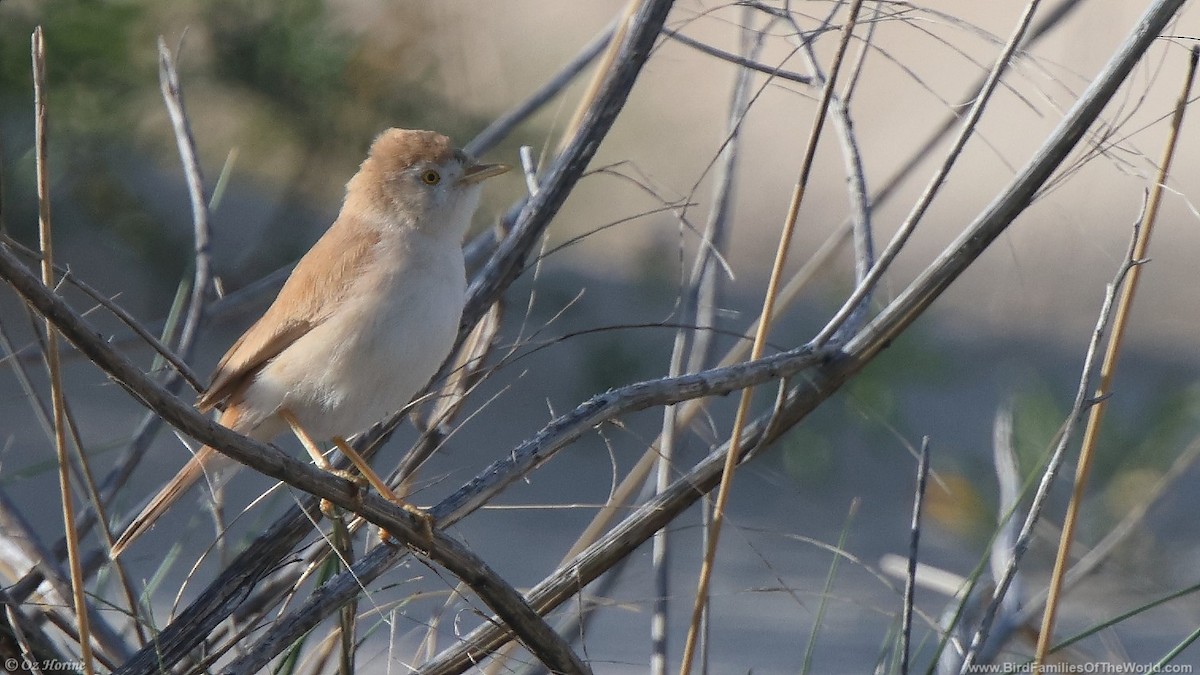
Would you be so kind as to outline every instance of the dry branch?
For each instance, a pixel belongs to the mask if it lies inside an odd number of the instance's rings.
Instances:
[[[0,274],[43,316],[83,353],[128,391],[175,427],[252,468],[355,513],[406,541],[420,541],[421,525],[406,511],[372,493],[362,494],[348,481],[296,460],[272,448],[243,437],[208,419],[150,379],[128,360],[110,348],[83,319],[25,268],[7,247],[0,246]],[[561,640],[539,620],[537,628],[528,626],[531,614],[521,597],[457,542],[439,533],[427,555],[472,587],[503,620],[521,628],[524,640],[548,665],[559,663],[556,656],[561,650]],[[145,667],[155,670],[173,662],[164,655],[163,639],[161,635],[159,641],[142,650],[117,672],[136,672]],[[181,657],[189,650],[185,649],[177,655]]]

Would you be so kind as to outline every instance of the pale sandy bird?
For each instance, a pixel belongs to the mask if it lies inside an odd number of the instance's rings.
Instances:
[[[475,163],[445,137],[432,132],[390,129],[376,138],[365,161],[347,185],[345,200],[337,220],[299,262],[267,312],[236,341],[218,364],[211,383],[197,403],[201,412],[224,406],[219,421],[223,426],[261,441],[270,441],[291,427],[318,464],[329,467],[312,439],[331,440],[349,456],[376,489],[395,499],[384,483],[343,439],[365,429],[404,407],[435,373],[454,342],[465,298],[466,282],[461,244],[480,199],[481,181],[507,171],[506,165]],[[206,445],[147,505],[113,546],[114,559],[206,473],[219,481],[235,463]]]

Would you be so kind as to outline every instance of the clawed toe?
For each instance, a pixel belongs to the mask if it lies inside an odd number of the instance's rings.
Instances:
[[[435,521],[432,515],[427,511],[411,504],[397,497],[392,497],[388,499],[403,509],[419,521],[419,530],[420,534],[419,541],[409,542],[422,551],[427,552],[432,548]],[[395,538],[387,530],[380,529],[380,538],[385,543],[392,543]]]

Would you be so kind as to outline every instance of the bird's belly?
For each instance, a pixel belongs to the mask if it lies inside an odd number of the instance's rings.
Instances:
[[[361,297],[288,347],[264,368],[246,395],[258,410],[290,409],[312,437],[323,440],[336,436],[345,437],[363,431],[405,406],[440,367],[455,339],[465,290],[460,284],[438,285],[423,289],[410,287],[380,293],[378,298]]]

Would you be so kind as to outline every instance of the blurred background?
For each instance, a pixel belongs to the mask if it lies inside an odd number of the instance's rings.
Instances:
[[[48,43],[51,172],[57,259],[152,327],[161,325],[191,264],[191,211],[157,79],[156,37],[177,49],[184,93],[209,193],[222,177],[212,212],[214,263],[224,290],[236,291],[298,258],[336,215],[343,188],[376,133],[390,126],[437,129],[463,144],[546,81],[608,25],[625,3],[303,0],[288,3],[4,0],[0,13],[0,225],[22,243],[37,243],[29,34],[41,23]],[[1121,262],[1153,177],[1200,16],[1191,4],[1133,74],[1091,135],[1028,210],[914,327],[832,400],[737,476],[714,592],[713,672],[796,672],[817,613],[832,557],[807,540],[843,545],[858,561],[843,561],[834,578],[814,651],[814,672],[861,672],[872,668],[895,626],[901,598],[872,572],[884,554],[906,552],[916,447],[929,436],[935,473],[921,560],[965,576],[986,553],[997,510],[991,431],[998,408],[1012,404],[1022,472],[1034,472],[1069,408],[1103,294]],[[501,342],[511,353],[474,397],[473,414],[423,474],[416,502],[432,504],[563,411],[610,387],[665,375],[682,291],[711,200],[712,166],[723,142],[736,67],[674,39],[661,40],[594,164],[547,232],[545,255],[511,291]],[[1200,442],[1198,216],[1192,197],[1200,163],[1199,119],[1186,121],[1105,426],[1077,550],[1083,552],[1136,508],[1148,508],[1136,531],[1067,599],[1058,634],[1065,637],[1197,582],[1199,469],[1176,461]],[[872,40],[851,105],[869,188],[878,190],[948,116],[965,112],[973,84],[989,69],[1023,10],[1018,3],[919,2],[867,5]],[[1079,5],[1015,62],[941,195],[886,279],[877,306],[899,291],[974,218],[1036,149],[1132,28],[1144,2],[1092,0]],[[515,585],[528,587],[546,575],[657,431],[662,413],[650,410],[580,442],[454,531]],[[816,90],[758,73],[743,127],[717,353],[722,353],[755,315],[815,108]],[[51,446],[30,412],[29,394],[7,372],[0,377],[0,489],[44,519],[33,524],[48,537],[60,530]],[[643,672],[649,649],[649,550],[638,550],[583,642],[599,672]],[[1138,615],[1077,645],[1086,659],[1153,660],[1177,644],[1200,623],[1200,601],[1189,595]],[[141,408],[84,361],[72,361],[68,395],[97,465],[111,462],[141,416]],[[788,267],[798,269],[849,214],[841,149],[826,132]],[[807,341],[839,305],[853,283],[851,252],[845,249],[781,317],[771,344],[785,349]],[[761,25],[766,13],[718,3],[677,2],[667,25],[694,40],[734,53],[747,15]],[[578,100],[584,77],[485,156],[515,165],[520,144],[551,154]],[[679,651],[699,559],[698,513],[676,521],[671,649]],[[895,231],[945,152],[945,140],[873,212],[879,245]],[[207,324],[195,365],[203,373],[270,300],[269,295]],[[186,459],[179,442],[164,433],[120,506],[130,511]],[[689,464],[729,433],[731,402],[716,400],[679,461]],[[370,673],[389,669],[389,643],[420,633],[424,617],[417,606],[378,635],[380,646],[359,662]],[[490,183],[477,223],[482,231],[526,190],[518,171]],[[808,73],[783,23],[771,26],[759,62]],[[1058,535],[1049,525],[1030,552],[1026,593],[1042,585]],[[19,348],[31,339],[29,320],[11,291],[0,292],[0,318]],[[152,535],[168,546],[184,527],[211,541],[211,526],[197,508]],[[835,9],[833,2],[803,2],[789,7],[810,28]],[[149,577],[163,559],[153,545],[140,545],[127,560]],[[926,590],[916,604],[937,617],[949,600]],[[1066,481],[1051,502],[1050,522],[1059,522],[1068,493]],[[246,475],[235,484],[249,496],[269,483]],[[120,342],[129,336],[99,312],[93,318]],[[824,39],[816,53],[827,60],[836,40]],[[387,451],[396,458],[407,443],[403,434]],[[254,531],[252,511],[234,530]]]

